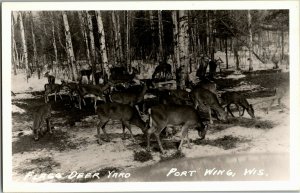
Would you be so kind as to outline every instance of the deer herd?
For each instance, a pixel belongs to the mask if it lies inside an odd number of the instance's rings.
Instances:
[[[209,123],[213,125],[213,116],[221,121],[228,121],[228,112],[234,117],[230,107],[231,104],[235,104],[239,112],[239,116],[243,116],[245,109],[252,118],[255,118],[253,106],[248,103],[244,95],[234,92],[225,92],[218,98],[216,83],[208,79],[200,81],[198,84],[194,85],[190,92],[181,89],[171,90],[166,90],[154,87],[153,81],[146,81],[140,80],[141,85],[132,85],[137,70],[135,68],[131,74],[126,72],[122,67],[111,69],[111,78],[104,84],[84,84],[80,81],[78,82],[68,82],[64,81],[60,84],[55,83],[55,77],[46,73],[45,75],[48,79],[48,83],[44,85],[45,91],[45,104],[41,106],[34,114],[33,127],[34,139],[37,140],[48,131],[52,134],[51,121],[51,106],[49,102],[49,94],[55,94],[55,100],[58,94],[62,100],[60,92],[64,89],[67,90],[71,101],[76,101],[75,106],[82,110],[82,101],[84,106],[86,103],[85,99],[89,97],[93,99],[95,112],[98,116],[97,129],[98,142],[101,146],[102,142],[100,135],[100,127],[107,141],[111,141],[105,129],[106,124],[111,120],[120,121],[123,129],[123,138],[125,138],[125,127],[130,131],[131,140],[135,141],[132,131],[132,124],[141,129],[147,142],[147,150],[150,151],[150,139],[153,133],[163,154],[165,152],[160,139],[160,135],[163,130],[168,127],[181,127],[181,141],[178,149],[181,150],[185,137],[190,148],[190,142],[188,136],[188,129],[196,129],[200,138],[204,140]],[[155,72],[153,77],[159,75],[163,69],[165,75],[169,77],[169,67],[164,67],[160,66]],[[153,96],[155,102],[147,106],[145,96],[149,94]],[[80,77],[86,76],[90,80],[91,71],[83,70]],[[148,114],[148,119],[146,122],[142,118],[142,114]],[[209,114],[208,120],[203,116],[203,112]],[[47,122],[47,129],[43,128],[43,122]],[[102,104],[97,104],[98,99],[102,101]],[[243,110],[241,114],[240,110],[241,106]]]

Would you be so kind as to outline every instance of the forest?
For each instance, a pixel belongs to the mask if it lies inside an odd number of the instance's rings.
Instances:
[[[155,10],[151,11],[46,11],[12,12],[12,66],[15,75],[18,69],[24,69],[28,78],[35,73],[39,76],[43,72],[50,71],[65,79],[76,81],[82,69],[92,69],[93,74],[100,72],[109,77],[111,67],[125,67],[129,73],[133,66],[138,68],[141,74],[146,74],[150,70],[146,66],[156,67],[162,60],[172,65],[172,77],[175,78],[176,69],[182,68],[182,74],[180,84],[183,88],[187,79],[192,79],[187,75],[199,69],[200,79],[205,75],[207,68],[205,57],[209,60],[222,59],[222,66],[218,66],[220,71],[228,69],[251,71],[259,64],[265,66],[271,62],[273,68],[278,68],[280,64],[288,66],[289,52],[288,48],[289,10],[205,10],[201,11],[191,10],[175,11]]]

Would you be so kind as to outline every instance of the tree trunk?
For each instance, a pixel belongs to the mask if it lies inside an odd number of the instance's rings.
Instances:
[[[16,68],[16,62],[17,62],[15,50],[16,48],[15,37],[14,28],[15,26],[14,17],[12,13],[11,18],[12,16],[12,20],[11,23],[12,21],[11,27],[12,33],[11,31],[12,35],[12,61],[13,65],[14,75],[17,75]]]
[[[180,64],[180,59],[178,43],[178,28],[177,11],[172,11],[173,28],[173,37],[174,53],[174,57],[175,69],[179,68]]]
[[[185,84],[188,79],[188,75],[189,59],[189,55],[188,51],[189,45],[188,24],[188,18],[187,11],[183,10],[179,10],[179,34],[178,38],[180,57],[180,65],[182,69],[182,74],[180,80],[180,87],[181,89],[185,89],[186,88],[186,84]]]
[[[156,59],[157,50],[155,44],[155,32],[154,15],[153,11],[150,10],[149,12],[150,22],[150,26],[152,39],[151,43],[152,41],[152,49],[151,54],[152,52],[151,56],[154,56],[150,58]]]
[[[85,42],[86,50],[86,54],[88,65],[91,66],[91,61],[89,47],[87,35],[85,23],[86,23],[82,14],[82,11],[78,11],[78,13],[80,24],[80,28]]]
[[[20,28],[22,43],[23,50],[23,54],[25,66],[26,72],[27,82],[31,75],[30,72],[28,62],[28,56],[27,45],[26,40],[24,27],[23,22],[22,14],[23,13],[19,12]]]
[[[208,56],[210,55],[209,51],[210,53],[210,46],[211,48],[210,41],[210,29],[209,31],[210,27],[210,22],[209,13],[207,9],[206,14],[206,55]]]
[[[117,38],[118,42],[117,40],[119,51],[119,55],[120,59],[119,60],[121,65],[123,66],[124,64],[123,50],[122,41],[121,31],[120,22],[120,15],[116,13],[115,16],[116,16],[116,20]],[[121,13],[120,11],[119,13]]]
[[[65,11],[62,12],[63,18],[63,19],[65,30],[66,42],[68,53],[70,58],[70,62],[72,75],[72,79],[73,81],[77,80],[77,68],[74,54],[72,42],[70,30],[67,16]]]
[[[281,48],[282,46],[281,55],[281,65],[284,58],[284,32],[285,31],[281,30]]]
[[[162,16],[162,11],[159,10],[158,13],[158,21],[159,37],[159,59],[160,61],[164,60],[165,56],[164,57],[163,44],[163,31]]]
[[[130,11],[126,11],[126,22],[127,20],[126,27],[126,50],[127,70],[130,71],[131,71],[131,61],[130,46]]]
[[[100,51],[102,60],[103,68],[102,72],[106,74],[109,80],[110,74],[108,63],[107,53],[106,49],[105,36],[104,28],[102,20],[101,13],[100,11],[96,11],[96,16],[98,28],[98,32],[100,37],[99,42],[100,40]]]
[[[226,69],[228,69],[229,68],[228,63],[228,49],[227,40],[227,36],[225,39],[225,47],[226,61]]]
[[[40,78],[40,68],[38,64],[37,54],[37,50],[35,37],[34,28],[34,24],[32,12],[31,13],[31,25],[32,37],[33,53],[33,66],[35,66],[37,71],[38,77],[39,80]]]
[[[237,39],[236,38],[232,41],[233,47],[234,57],[236,60],[236,70],[240,70],[239,63],[239,56],[238,52],[239,48]]]
[[[52,21],[51,19],[52,27],[52,35],[53,41],[52,39],[53,44],[55,59],[55,68],[54,66],[55,70],[55,77],[57,72],[58,66],[58,54],[56,42],[55,31],[55,29],[54,16],[52,11]]]
[[[252,22],[250,10],[248,10],[248,22],[249,38],[249,71],[253,71],[253,67],[252,56],[253,46],[252,41],[253,43],[252,36]]]
[[[94,67],[95,66],[96,58],[95,44],[93,31],[93,27],[91,15],[90,15],[87,10],[86,12],[88,24],[89,34],[90,39],[90,43],[91,59],[92,67]]]
[[[115,11],[112,11],[112,23],[113,27],[114,39],[114,43],[115,57],[116,55],[115,60],[115,64],[120,64],[120,52],[119,52],[120,50],[118,42],[118,36],[117,21],[115,13]]]

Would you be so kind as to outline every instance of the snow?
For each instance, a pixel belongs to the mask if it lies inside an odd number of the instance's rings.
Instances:
[[[130,139],[123,140],[118,137],[114,137],[111,142],[105,142],[101,145],[97,144],[96,129],[97,115],[89,116],[74,124],[76,126],[63,125],[54,129],[69,133],[69,141],[76,142],[87,141],[83,144],[79,144],[75,149],[71,149],[60,151],[53,149],[40,149],[32,151],[27,151],[13,154],[13,179],[16,181],[24,181],[24,171],[33,171],[38,165],[32,164],[32,160],[40,158],[50,157],[54,163],[60,163],[51,167],[51,173],[67,173],[72,171],[83,172],[87,172],[98,171],[106,167],[118,167],[124,169],[135,168],[159,163],[160,157],[160,152],[151,152],[153,159],[143,163],[134,161],[133,155],[134,151],[143,151],[146,149],[138,144],[134,144]],[[258,103],[254,107],[257,120],[268,120],[276,125],[270,129],[248,128],[240,126],[233,126],[217,132],[209,130],[205,139],[212,140],[224,137],[229,135],[248,140],[245,142],[238,143],[235,148],[225,150],[219,147],[210,145],[198,145],[192,144],[192,149],[188,149],[185,142],[182,150],[186,157],[204,157],[224,154],[243,153],[286,152],[290,152],[289,141],[289,111],[279,112],[276,108],[272,110],[267,114],[262,110],[265,106],[261,102],[263,98],[257,98],[248,100],[250,104]],[[43,85],[47,83],[47,79],[43,77],[39,79],[35,76],[29,79],[27,84],[25,76],[19,74],[18,76],[12,76],[12,91],[17,95],[12,99],[20,103],[25,103],[20,99],[31,98],[36,98],[30,92],[45,90]],[[32,135],[32,131],[26,127],[33,126],[31,121],[20,122],[14,119],[12,135],[13,137],[13,142],[18,142],[20,133],[24,136],[28,136]],[[106,130],[109,135],[120,135],[122,131],[120,122],[108,122]],[[260,85],[251,85],[247,82],[240,82],[239,86],[225,90],[230,91],[236,91],[261,89]],[[19,108],[13,103],[11,111],[25,114],[26,110]],[[189,137],[194,140],[198,138],[197,132],[191,129]],[[142,134],[141,130],[133,125],[132,131],[134,135]],[[243,75],[237,73],[226,78],[241,79]],[[282,101],[288,108],[289,98],[286,97]],[[55,122],[63,123],[65,119],[56,117]],[[251,117],[245,112],[245,119]],[[39,167],[44,166],[45,163],[40,163]],[[55,180],[47,180],[47,182],[55,182]],[[157,142],[151,141],[152,145]],[[151,95],[144,97],[151,98]]]
[[[12,105],[12,113],[20,113],[21,114],[27,112],[25,110],[20,108],[15,105]]]

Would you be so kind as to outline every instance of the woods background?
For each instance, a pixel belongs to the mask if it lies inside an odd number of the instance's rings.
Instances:
[[[172,65],[172,71],[174,75],[177,68],[182,67],[184,75],[180,84],[184,87],[184,80],[190,79],[189,75],[204,65],[203,60],[204,55],[213,60],[219,57],[225,62],[219,67],[219,71],[229,69],[251,71],[258,68],[278,68],[282,66],[288,67],[289,59],[288,41],[289,37],[289,10],[202,10],[198,11],[190,10],[170,11],[155,10],[151,11],[26,11],[12,12],[12,64],[14,75],[24,71],[29,79],[35,73],[40,77],[41,72],[50,71],[58,78],[77,80],[81,69],[92,67],[93,73],[102,72],[109,77],[110,73],[109,68],[124,66],[129,72],[133,66],[138,68],[143,78],[147,78],[150,71],[161,61],[165,60]]]

